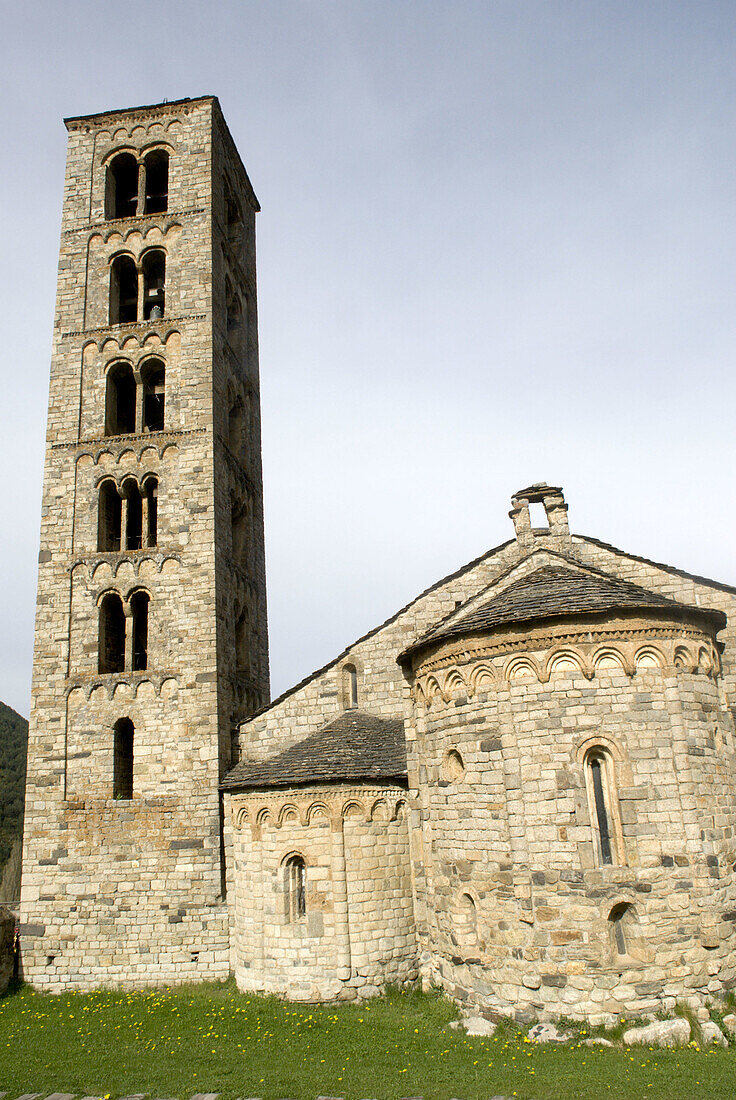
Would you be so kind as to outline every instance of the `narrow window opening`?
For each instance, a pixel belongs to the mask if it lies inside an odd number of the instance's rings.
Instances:
[[[549,523],[544,503],[539,501],[529,503],[529,509],[530,521],[532,529],[549,529]]]
[[[136,482],[129,480],[124,484],[123,491],[127,502],[126,515],[125,550],[138,550],[142,548],[142,500],[140,490]]]
[[[148,668],[148,635],[149,597],[147,593],[139,591],[132,595],[130,601],[132,616],[133,644],[133,671],[140,671]]]
[[[165,308],[165,252],[155,249],[144,254],[142,266],[144,284],[143,311],[145,320],[155,320],[164,316]]]
[[[98,670],[100,674],[120,673],[125,669],[125,617],[122,600],[117,593],[108,593],[102,598],[99,613],[98,652]]]
[[[601,760],[595,757],[590,763],[590,768],[593,785],[593,790],[599,837],[602,863],[608,865],[613,864],[609,822],[604,793]]]
[[[150,153],[145,159],[146,183],[145,214],[153,214],[166,212],[168,204],[169,154],[162,150],[157,150]]]
[[[147,521],[146,544],[149,548],[157,546],[158,521],[158,483],[155,477],[148,477],[144,484],[144,492],[147,502]]]
[[[477,921],[477,909],[475,901],[470,894],[463,893],[458,900],[455,916],[455,936],[458,946],[471,946],[477,943],[478,934]]]
[[[131,434],[135,432],[136,410],[136,381],[131,367],[127,364],[120,364],[110,368],[107,375],[106,392],[106,412],[105,435],[114,435]]]
[[[138,319],[138,272],[133,258],[127,255],[117,256],[111,267],[109,311],[109,320],[111,325],[129,323],[135,323]]]
[[[133,796],[134,726],[131,720],[127,718],[121,718],[114,726],[113,796],[115,799],[130,800]]]
[[[351,664],[346,664],[343,668],[343,677],[345,709],[356,709],[358,706],[358,689],[357,670],[355,665]]]
[[[122,501],[116,485],[113,481],[106,480],[100,485],[98,507],[98,552],[116,552],[120,550],[121,544],[121,517]]]
[[[306,916],[306,867],[304,859],[300,856],[292,856],[285,862],[287,903],[287,913],[289,921],[294,922]]]
[[[111,219],[116,219],[136,216],[138,200],[138,177],[139,167],[136,158],[130,153],[122,153],[113,159],[107,170],[107,189],[106,218]]]
[[[622,903],[613,907],[609,915],[609,921],[613,946],[615,954],[622,956],[629,955],[629,948],[627,943],[626,926],[630,923],[632,915],[632,906],[627,903]]]
[[[146,432],[159,432],[164,430],[165,390],[165,365],[156,359],[146,365],[143,375],[143,427]]]

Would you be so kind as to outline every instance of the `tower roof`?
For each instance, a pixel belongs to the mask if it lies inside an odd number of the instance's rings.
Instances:
[[[712,629],[719,630],[726,624],[726,615],[720,611],[686,605],[652,592],[639,586],[602,573],[587,573],[557,565],[545,565],[508,586],[500,593],[462,617],[434,629],[405,651],[407,655],[432,643],[470,634],[490,631],[498,627],[570,616],[590,616],[639,610],[667,612],[681,619],[697,617],[707,620]]]

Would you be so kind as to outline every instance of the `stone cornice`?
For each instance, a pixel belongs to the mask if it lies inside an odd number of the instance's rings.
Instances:
[[[106,451],[114,454],[126,450],[130,450],[132,445],[142,444],[143,446],[156,447],[185,437],[205,434],[209,429],[201,428],[113,436],[95,437],[53,444],[49,447],[51,451],[70,449],[88,451],[92,449],[101,452]]]
[[[106,335],[114,338],[119,337],[126,338],[128,334],[136,334],[147,329],[149,334],[158,335],[164,344],[170,328],[184,322],[207,320],[207,314],[202,314],[183,315],[165,318],[158,322],[149,320],[132,323],[127,323],[80,330],[70,330],[60,334],[61,339],[66,339],[83,336]]]
[[[62,236],[67,237],[82,233],[95,233],[107,229],[118,231],[122,229],[135,230],[139,225],[147,231],[150,227],[168,222],[172,223],[180,219],[188,219],[207,213],[206,207],[198,207],[180,211],[172,210],[161,213],[154,213],[116,219],[105,219],[101,221],[88,221],[63,231]]]

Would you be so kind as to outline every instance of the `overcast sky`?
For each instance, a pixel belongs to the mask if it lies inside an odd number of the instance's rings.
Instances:
[[[0,193],[3,227],[3,428],[0,439],[5,501],[1,526],[0,699],[28,714],[43,448],[66,134],[61,117],[216,93],[264,210],[257,221],[267,554],[273,694],[290,686],[445,574],[509,537],[511,492],[539,479],[565,487],[573,530],[733,584],[736,513],[733,506],[736,324],[733,298],[736,245],[736,6],[732,0],[445,0],[300,0],[139,2],[6,0],[0,56],[3,146]]]

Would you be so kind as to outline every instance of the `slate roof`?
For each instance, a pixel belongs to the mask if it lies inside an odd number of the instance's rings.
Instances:
[[[680,618],[700,617],[708,619],[712,627],[719,631],[726,623],[726,615],[721,611],[694,607],[677,602],[636,585],[602,573],[586,573],[554,565],[545,565],[508,586],[502,592],[461,618],[447,624],[442,624],[408,648],[403,656],[434,642],[472,633],[490,631],[496,627],[567,616],[592,615],[648,609],[673,612]]]
[[[327,782],[365,780],[405,780],[407,775],[406,752],[403,721],[399,719],[384,719],[360,710],[344,711],[340,716],[306,739],[263,761],[242,761],[233,768],[222,781],[222,787],[228,789],[295,786]]]

